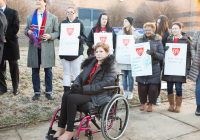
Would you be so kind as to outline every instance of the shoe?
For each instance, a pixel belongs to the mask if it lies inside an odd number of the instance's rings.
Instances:
[[[176,103],[175,112],[177,113],[181,112],[181,107],[182,101],[182,97],[180,97],[176,96]]]
[[[124,91],[124,96],[123,94],[124,98],[126,98],[128,97],[128,92],[126,91]]]
[[[0,96],[7,92],[7,90],[0,90]]]
[[[54,98],[50,95],[52,94],[46,94],[45,97],[49,100],[54,100]]]
[[[161,103],[161,99],[159,98],[157,98],[156,102],[156,106],[157,104],[159,106]]]
[[[140,109],[142,111],[144,111],[146,107],[146,105],[145,104],[141,104]]]
[[[129,92],[128,95],[128,99],[131,100],[133,98],[132,93],[133,92]]]
[[[200,116],[200,105],[197,105],[197,109],[196,110],[195,115]]]
[[[18,95],[18,91],[17,90],[13,90],[13,94],[16,95]]]
[[[152,112],[153,110],[153,104],[149,104],[147,110],[147,112]]]
[[[171,94],[166,97],[168,97],[169,105],[170,105],[168,109],[168,111],[173,112],[175,111],[175,95],[173,94]]]
[[[35,94],[32,98],[32,100],[38,100],[40,96],[40,94]]]

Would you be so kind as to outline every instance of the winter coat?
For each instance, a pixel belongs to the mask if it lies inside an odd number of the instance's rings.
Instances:
[[[55,65],[55,55],[54,40],[58,38],[59,34],[58,24],[58,20],[56,16],[47,11],[47,17],[44,32],[44,34],[49,34],[51,35],[51,39],[47,41],[42,40],[41,47],[41,64],[42,68],[47,68],[54,67]],[[28,67],[37,68],[39,67],[38,60],[38,48],[29,40],[28,58]],[[27,25],[24,32],[26,36],[28,36],[27,33],[28,30],[30,30],[30,28],[32,20],[33,14],[32,14],[27,17]]]
[[[191,49],[191,55],[193,60],[190,70],[188,78],[192,80],[192,81],[196,81],[199,74],[200,68],[200,31],[196,31],[193,37],[193,38],[190,49]]]
[[[93,51],[94,51],[92,47],[94,44],[94,34],[97,28],[97,26],[96,26],[92,28],[88,36],[87,41],[86,43],[88,47],[87,54],[89,57],[91,55]],[[111,27],[113,38],[113,48],[115,51],[116,45],[116,35],[113,29]]]
[[[167,39],[169,36],[170,35],[169,32],[165,32],[163,38],[162,36],[162,41],[163,47],[165,47],[167,40]]]
[[[152,59],[152,75],[148,76],[137,76],[136,78],[136,82],[138,82],[142,84],[159,84],[161,80],[160,79],[161,71],[160,64],[160,60],[163,60],[164,56],[164,51],[163,46],[161,41],[162,39],[160,35],[156,34],[155,36],[155,34],[150,37],[150,40],[147,39],[145,35],[144,34],[142,38],[138,40],[138,43],[150,42],[150,49],[155,51],[155,55],[151,57]]]
[[[131,70],[131,64],[119,64],[118,62],[117,67],[117,69],[124,70]],[[137,30],[132,27],[133,29],[133,37],[136,37],[138,39],[143,35],[141,34],[137,31]],[[123,28],[120,32],[119,30],[119,33],[116,35],[126,35],[124,32]],[[137,40],[136,39],[136,41],[137,41]]]
[[[7,20],[5,16],[1,11],[0,14],[0,63],[1,65],[3,55],[4,45],[4,36],[6,32],[7,26]]]
[[[186,33],[183,33],[181,38],[179,39],[177,43],[186,43],[187,45],[187,49],[186,64],[186,72],[185,76],[178,76],[168,75],[164,75],[164,71],[163,69],[162,80],[170,82],[177,82],[186,83],[186,77],[189,73],[191,63],[191,59],[190,44],[190,39],[189,41],[188,37]],[[168,37],[167,43],[173,43],[174,41],[174,36],[172,35]]]
[[[80,86],[78,87],[83,87],[83,94],[90,95],[91,95],[92,102],[94,106],[100,106],[108,102],[111,98],[112,97],[108,95],[113,92],[115,91],[113,90],[104,90],[103,87],[109,86],[113,86],[115,85],[115,81],[117,74],[116,69],[115,60],[114,56],[111,55],[104,59],[104,60],[100,66],[96,71],[92,77],[90,84],[87,84],[87,79],[88,81],[91,72],[97,62],[97,60],[95,56],[90,57],[83,62],[81,67],[83,70],[77,77],[74,82],[73,84]]]
[[[8,27],[7,25],[7,30],[5,35],[6,41],[4,44],[4,46],[3,59],[6,60],[16,61],[16,60],[20,59],[20,54],[19,49],[18,38],[17,34],[19,30],[19,22],[20,24],[18,13],[16,10],[12,9],[7,6],[6,7],[6,8],[4,12],[5,15],[7,19]]]
[[[59,34],[61,33],[61,24],[64,23],[80,23],[80,34],[81,38],[79,42],[79,51],[78,56],[67,56],[59,55],[60,59],[64,59],[68,61],[71,61],[76,59],[81,55],[83,55],[83,51],[84,51],[83,45],[87,38],[85,35],[85,29],[83,24],[78,18],[78,17],[72,22],[69,21],[68,16],[65,21],[64,19],[61,23],[60,22],[59,29],[60,33]]]

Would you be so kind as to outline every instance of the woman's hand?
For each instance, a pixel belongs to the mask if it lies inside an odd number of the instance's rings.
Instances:
[[[73,84],[71,87],[70,93],[71,92],[73,94],[83,94],[83,88],[78,86],[79,85]]]
[[[34,33],[30,30],[28,30],[27,33],[29,35],[32,33]]]
[[[44,41],[50,40],[51,39],[51,35],[49,34],[43,34],[42,39],[43,37]]]

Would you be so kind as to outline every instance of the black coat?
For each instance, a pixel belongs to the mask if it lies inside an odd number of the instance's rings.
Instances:
[[[73,84],[80,86],[78,87],[83,87],[83,94],[90,95],[91,95],[92,102],[94,106],[100,106],[108,102],[111,98],[108,94],[114,92],[114,90],[104,90],[103,87],[108,86],[113,86],[115,85],[115,81],[117,74],[116,68],[116,64],[114,56],[110,55],[105,59],[97,70],[94,74],[88,86],[87,81],[88,80],[91,72],[95,65],[97,61],[96,57],[90,57],[83,62],[81,67],[83,70],[77,77],[74,82]]]
[[[138,82],[144,84],[159,84],[161,80],[160,81],[161,70],[160,65],[160,61],[163,60],[164,56],[164,51],[163,46],[161,40],[162,39],[160,35],[156,34],[157,35],[152,35],[150,39],[150,48],[151,50],[155,50],[155,55],[151,57],[152,59],[152,75],[148,76],[137,76],[136,78],[136,82]],[[138,40],[138,43],[141,43],[148,42],[148,41],[145,35],[144,34],[142,38]]]
[[[80,34],[81,38],[79,42],[79,51],[78,56],[66,56],[60,55],[60,57],[59,55],[60,59],[64,59],[68,61],[71,61],[76,59],[81,55],[83,55],[84,48],[83,47],[84,42],[88,39],[87,38],[85,35],[85,29],[83,24],[78,18],[78,17],[72,22],[69,21],[68,16],[65,21],[64,19],[60,24],[59,27],[59,32],[61,29],[61,23],[80,23],[80,27],[81,25],[80,30]]]
[[[1,11],[0,14],[0,65],[1,63],[3,54],[4,44],[4,36],[6,32],[7,26],[7,20],[5,16]]]
[[[19,30],[19,19],[18,12],[15,10],[8,7],[7,6],[4,12],[5,15],[7,19],[8,25],[6,33],[6,40],[7,42],[3,45],[5,46],[4,48],[3,59],[5,60],[9,60],[14,61],[20,59],[19,47],[18,42],[18,38],[17,34]]]
[[[96,26],[92,28],[88,36],[87,42],[86,43],[88,47],[87,54],[89,57],[91,55],[93,51],[94,51],[92,47],[94,44],[94,34],[97,28],[97,26]],[[115,52],[116,44],[116,35],[113,29],[111,27],[111,29],[113,36],[113,48]]]
[[[186,65],[186,74],[185,74],[186,76],[179,76],[168,75],[164,75],[164,71],[163,70],[162,79],[163,81],[176,82],[186,83],[186,77],[189,74],[189,72],[191,64],[191,59],[190,44],[190,40],[188,38],[187,34],[183,33],[182,36],[183,37],[179,39],[177,43],[186,43],[187,45],[187,50]],[[168,37],[167,43],[172,43],[174,42],[173,37],[173,35],[172,35]]]

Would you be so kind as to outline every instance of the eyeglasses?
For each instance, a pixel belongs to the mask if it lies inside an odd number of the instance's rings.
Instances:
[[[150,29],[148,30],[144,30],[145,32],[149,32],[147,31],[151,32],[153,30]]]
[[[69,14],[73,15],[75,13],[71,12],[67,12],[67,14]]]

